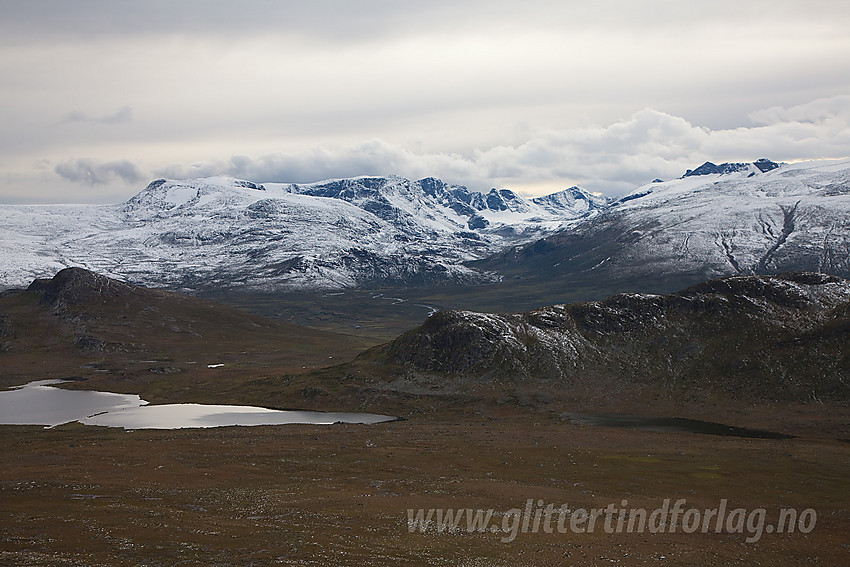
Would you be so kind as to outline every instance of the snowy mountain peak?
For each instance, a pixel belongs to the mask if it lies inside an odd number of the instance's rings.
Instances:
[[[769,163],[749,164],[747,168],[732,172],[694,175],[662,182],[649,183],[618,200],[602,213],[546,238],[545,243],[481,263],[481,267],[509,276],[513,273],[528,274],[542,267],[559,276],[593,273],[598,280],[615,279],[629,281],[637,287],[644,282],[667,278],[682,284],[732,274],[747,275],[802,271],[820,272],[850,278],[850,160],[834,160],[780,165],[763,173],[752,174],[749,168],[768,167]]]
[[[648,184],[612,203],[575,187],[530,200],[505,188],[481,193],[431,177],[413,181],[396,176],[337,179],[308,184],[257,183],[226,177],[155,181],[123,205],[0,206],[0,287],[21,286],[71,265],[135,282],[179,288],[246,286],[268,288],[337,288],[378,285],[423,285],[491,281],[517,270],[524,276],[544,267],[554,274],[574,269],[600,277],[656,278],[658,274],[683,273],[705,276],[798,269],[848,275],[847,235],[850,231],[850,161],[785,164],[778,168],[766,159],[742,167],[713,167],[736,172],[698,175]],[[517,259],[513,251],[542,239],[553,242]],[[548,251],[559,256],[543,260],[534,255]],[[505,253],[506,264],[493,254]],[[491,256],[495,260],[468,264]]]
[[[602,210],[608,207],[610,201],[603,196],[594,195],[576,186],[574,186],[562,191],[545,196],[534,198],[533,202],[551,212],[568,210],[576,214],[585,214],[597,210]]]
[[[512,210],[518,212],[525,212],[528,208],[526,204],[514,193],[508,189],[498,189],[492,188],[485,198],[486,208],[491,210],[498,211]]]
[[[709,161],[694,169],[688,169],[685,174],[678,178],[670,180],[655,179],[650,183],[639,187],[610,203],[609,206],[616,207],[625,203],[646,197],[651,194],[666,191],[670,188],[688,191],[705,184],[716,181],[726,181],[732,178],[751,178],[778,169],[787,164],[777,163],[765,158],[761,158],[753,162],[749,163],[738,162],[732,163],[725,162],[719,165]]]
[[[775,169],[779,168],[780,164],[772,161],[766,158],[761,158],[752,163],[761,171],[766,172]]]
[[[496,276],[468,268],[464,263],[509,247],[540,238],[595,212],[583,206],[571,206],[566,194],[545,207],[503,188],[484,194],[431,177],[413,181],[398,176],[372,177],[328,180],[309,184],[258,183],[227,177],[154,181],[124,204],[97,206],[0,207],[0,286],[19,286],[34,278],[50,275],[66,266],[77,266],[139,283],[180,288],[221,287],[244,285],[268,288],[334,288],[393,284],[414,285],[490,281]]]
[[[486,194],[430,177],[414,181],[395,176],[383,177],[362,177],[331,180],[302,185],[292,184],[283,189],[291,193],[344,200],[370,212],[382,219],[398,224],[408,224],[415,218],[424,219],[437,230],[466,230],[475,231],[505,229],[520,233],[538,229],[540,221],[559,224],[573,220],[604,208],[606,202],[597,198],[590,199],[588,194],[576,188],[555,195],[550,201],[527,200],[508,189],[492,189]]]
[[[266,191],[264,186],[255,183],[226,176],[213,177],[184,180],[175,180],[159,179],[152,182],[144,189],[125,203],[125,210],[147,209],[170,210],[182,207],[200,205],[219,200],[226,195],[233,197],[250,192],[254,193],[248,199],[254,199],[257,191]]]
[[[727,174],[741,172],[746,172],[752,175],[760,173],[764,173],[780,167],[781,165],[765,158],[761,158],[751,163],[724,163],[717,165],[708,161],[695,169],[686,171],[682,178],[694,176],[717,174]]]

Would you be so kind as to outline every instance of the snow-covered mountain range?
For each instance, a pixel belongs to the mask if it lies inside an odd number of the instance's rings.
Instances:
[[[705,164],[677,179],[650,183],[612,202],[575,187],[545,197],[526,199],[506,189],[480,193],[432,178],[413,181],[398,177],[363,177],[306,184],[261,184],[224,177],[184,180],[156,180],[123,205],[84,205],[0,206],[0,287],[25,286],[36,277],[49,277],[64,267],[77,266],[140,284],[196,290],[247,286],[258,289],[334,289],[388,285],[423,285],[495,281],[504,277],[540,278],[560,282],[564,276],[635,281],[666,275],[683,275],[678,285],[718,276],[808,270],[850,277],[850,160],[779,165],[766,159],[750,163]]]
[[[305,184],[260,184],[226,177],[183,180],[156,180],[124,204],[103,206],[79,205],[0,206],[0,287],[23,286],[34,278],[49,276],[64,267],[77,266],[142,284],[192,289],[249,286],[257,288],[328,289],[373,285],[483,282],[498,276],[465,267],[465,261],[483,258],[506,247],[538,239],[579,220],[599,213],[609,203],[576,187],[538,199],[525,199],[504,188],[484,194],[432,178],[412,181],[398,177],[364,177]]]
[[[803,270],[850,277],[850,160],[779,164],[761,159],[751,164],[705,164],[677,179],[646,184],[612,203],[604,212],[528,246],[521,246],[473,265],[479,268],[507,275],[530,276],[552,280],[569,276],[601,281],[660,282],[670,289],[725,275],[767,274]]]

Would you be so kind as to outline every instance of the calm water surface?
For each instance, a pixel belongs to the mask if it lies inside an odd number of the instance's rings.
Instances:
[[[70,390],[52,387],[63,380],[41,380],[0,392],[0,425],[40,425],[51,427],[71,422],[129,429],[161,429],[202,428],[239,425],[246,426],[260,425],[358,423],[367,424],[394,421],[396,417],[362,413],[341,413],[270,409],[250,406],[183,404],[150,405],[137,395],[94,391]]]

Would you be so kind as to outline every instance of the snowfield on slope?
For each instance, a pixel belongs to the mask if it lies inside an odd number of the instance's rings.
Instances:
[[[810,162],[787,165],[765,172],[749,169],[732,173],[693,176],[641,186],[610,209],[631,232],[635,240],[613,264],[626,269],[664,271],[706,271],[707,276],[780,272],[786,267],[839,274],[850,271],[850,160],[829,162]]]

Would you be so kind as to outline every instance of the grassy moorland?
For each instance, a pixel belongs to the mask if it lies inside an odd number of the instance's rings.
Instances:
[[[135,431],[69,425],[50,430],[31,427],[0,427],[0,446],[6,458],[0,474],[3,506],[0,560],[12,565],[271,565],[549,565],[553,564],[628,565],[757,565],[843,564],[850,545],[850,520],[848,516],[850,445],[829,439],[805,438],[777,441],[577,426],[554,418],[521,413],[442,421],[427,418],[376,425],[236,427],[197,430]],[[512,542],[502,533],[439,533],[433,528],[423,533],[408,533],[408,509],[433,508],[495,509],[495,524],[501,526],[501,513],[524,506],[528,499],[578,508],[603,508],[610,504],[654,510],[666,499],[687,499],[687,507],[715,508],[726,498],[730,508],[767,509],[767,523],[776,523],[780,508],[816,509],[818,523],[811,533],[765,534],[748,544],[749,533],[606,533],[599,528],[593,533],[519,533]]]
[[[850,553],[850,442],[850,409],[840,400],[759,402],[722,394],[685,398],[647,387],[632,397],[604,389],[584,394],[560,390],[551,381],[431,383],[423,376],[366,359],[348,362],[376,340],[308,329],[206,302],[158,291],[114,288],[102,283],[94,299],[72,285],[0,296],[0,381],[6,386],[44,378],[84,378],[64,386],[136,393],[153,403],[178,402],[246,403],[264,406],[391,413],[405,420],[375,425],[290,426],[134,431],[69,424],[50,429],[28,426],[0,426],[0,563],[14,565],[624,565],[843,565]],[[729,509],[765,510],[765,526],[776,524],[781,508],[816,511],[816,526],[808,533],[762,533],[756,542],[748,532],[606,533],[601,524],[591,533],[546,533],[543,528],[505,538],[511,509],[523,509],[527,501],[594,510],[609,506],[654,510],[667,498],[701,510],[716,508],[725,499]],[[785,433],[790,439],[755,439],[584,425],[567,415],[576,411],[686,417]],[[490,524],[498,531],[472,532],[441,533],[436,527],[409,533],[408,509],[494,509]]]

